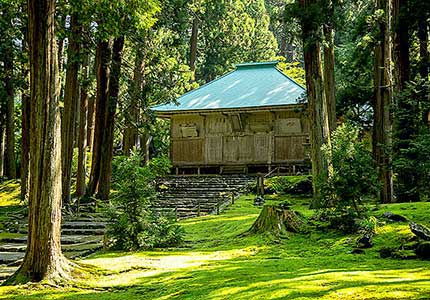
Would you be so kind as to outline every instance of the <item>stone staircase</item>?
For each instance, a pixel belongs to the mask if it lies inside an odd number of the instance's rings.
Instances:
[[[97,213],[82,212],[76,215],[65,217],[62,226],[62,233],[61,238],[62,250],[65,256],[73,259],[87,256],[103,248],[103,239],[106,228],[106,220],[101,214]],[[20,264],[25,254],[27,239],[27,224],[21,219],[16,232],[4,233],[0,241],[0,283],[14,272]]]
[[[222,210],[225,206],[232,202],[232,197],[236,197],[245,189],[247,185],[255,180],[253,177],[242,175],[207,176],[201,175],[191,175],[187,176],[169,176],[157,179],[157,198],[154,202],[154,209],[163,212],[170,212],[174,214],[176,218],[180,219],[215,213]]]

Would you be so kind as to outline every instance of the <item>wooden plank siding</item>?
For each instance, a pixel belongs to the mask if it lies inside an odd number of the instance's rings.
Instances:
[[[269,111],[234,113],[214,113],[174,115],[171,118],[171,158],[174,166],[193,166],[252,165],[268,165],[293,161],[303,161],[305,157],[305,144],[308,140],[308,123],[306,117],[298,111],[285,110],[287,111]]]

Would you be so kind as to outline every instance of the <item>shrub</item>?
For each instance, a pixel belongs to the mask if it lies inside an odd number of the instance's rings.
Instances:
[[[284,193],[294,195],[312,195],[312,181],[311,176],[305,175],[299,176],[280,176],[269,178],[265,181],[265,185],[268,189],[272,189],[277,193]]]
[[[143,161],[141,156],[136,153],[132,153],[130,157],[120,157],[116,158],[113,167],[113,180],[112,184],[114,191],[107,213],[109,218],[109,224],[107,234],[109,241],[109,246],[116,249],[131,250],[146,248],[173,246],[182,242],[183,238],[183,231],[181,227],[175,223],[173,218],[170,216],[158,214],[151,209],[151,203],[155,197],[155,176],[162,175],[169,169],[169,162],[165,159],[155,159],[147,166],[143,166]]]
[[[267,194],[271,194],[275,193],[280,194],[299,195],[303,195],[308,196],[312,195],[312,181],[311,176],[307,175],[301,175],[297,176],[277,176],[264,179],[265,193]],[[256,192],[256,181],[250,187],[251,192]]]
[[[332,145],[332,149],[328,149],[327,145],[323,146],[322,151],[327,155],[331,154],[330,158],[332,163],[333,169],[332,174],[329,175],[327,181],[318,180],[317,183],[321,192],[321,197],[319,205],[320,208],[333,208],[342,211],[349,210],[351,207],[359,216],[360,212],[360,207],[365,201],[376,197],[379,185],[376,171],[373,166],[372,156],[370,150],[370,146],[359,138],[359,128],[348,123],[340,125],[333,134]]]

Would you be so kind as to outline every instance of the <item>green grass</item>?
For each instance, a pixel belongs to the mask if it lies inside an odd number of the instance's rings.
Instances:
[[[289,234],[285,239],[277,239],[268,235],[237,237],[249,228],[258,215],[260,209],[252,206],[252,196],[244,196],[219,216],[208,216],[181,221],[186,233],[186,243],[179,248],[137,252],[111,252],[99,253],[79,262],[93,267],[96,271],[91,277],[82,279],[71,287],[55,288],[45,285],[31,285],[0,287],[0,299],[65,299],[69,300],[114,299],[149,299],[153,300],[172,299],[299,299],[430,299],[430,272],[429,261],[384,259],[379,258],[378,250],[388,245],[394,246],[408,240],[411,234],[406,223],[388,223],[379,227],[374,246],[361,255],[348,254],[355,243],[355,235],[346,236],[335,232],[302,234]],[[380,216],[385,210],[399,213],[410,219],[429,225],[430,219],[428,215],[430,203],[382,205],[373,215]],[[308,208],[308,199],[289,198],[294,208],[306,215],[313,214]],[[284,200],[286,196],[274,197],[271,201]]]

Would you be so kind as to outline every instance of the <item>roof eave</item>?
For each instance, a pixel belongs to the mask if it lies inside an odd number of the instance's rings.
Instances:
[[[198,114],[228,112],[243,112],[262,111],[266,111],[293,110],[304,106],[308,103],[296,103],[294,104],[275,105],[267,106],[241,107],[239,108],[227,108],[205,109],[181,110],[161,111],[153,110],[156,116],[162,118],[169,118],[173,115],[186,114]]]

